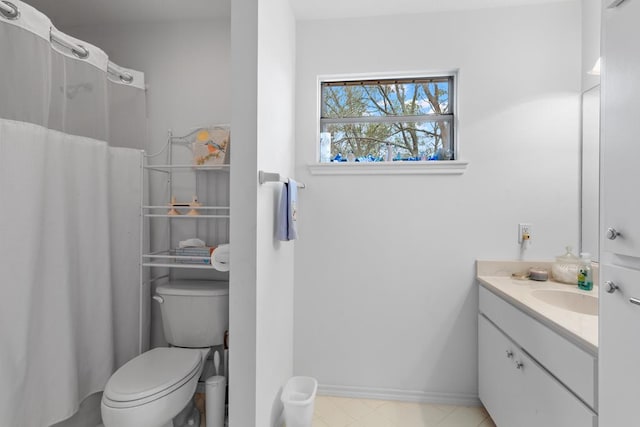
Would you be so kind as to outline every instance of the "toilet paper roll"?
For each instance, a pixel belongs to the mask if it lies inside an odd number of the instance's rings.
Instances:
[[[230,270],[230,244],[224,244],[219,246],[211,253],[211,264],[216,270],[225,272]]]

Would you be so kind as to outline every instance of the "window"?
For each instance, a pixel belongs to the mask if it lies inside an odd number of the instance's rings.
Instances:
[[[320,162],[370,162],[456,160],[454,138],[454,75],[434,77],[321,82]]]

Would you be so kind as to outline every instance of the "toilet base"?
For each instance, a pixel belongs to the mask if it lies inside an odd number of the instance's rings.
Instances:
[[[166,427],[187,427],[200,426],[200,419],[201,415],[199,410],[195,405],[195,400],[192,398],[182,411],[174,418],[171,425]]]
[[[194,426],[199,427],[201,415],[199,410],[195,405],[194,400],[191,400],[179,414],[172,420],[162,426],[163,427],[189,427]],[[105,427],[101,424],[96,427]]]

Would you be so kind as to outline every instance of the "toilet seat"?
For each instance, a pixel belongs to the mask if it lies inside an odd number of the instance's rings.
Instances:
[[[195,349],[177,348],[156,348],[142,354],[131,360],[121,367],[108,381],[103,394],[103,404],[112,408],[131,408],[143,405],[161,398],[173,392],[189,382],[194,376],[199,375],[203,363],[201,350]]]

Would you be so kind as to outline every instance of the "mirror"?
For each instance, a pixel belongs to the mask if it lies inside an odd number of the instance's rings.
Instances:
[[[594,261],[598,262],[599,252],[599,161],[600,139],[600,84],[582,93],[582,136],[581,159],[581,214],[580,251],[590,253]]]

